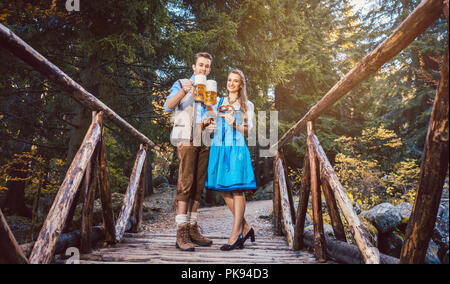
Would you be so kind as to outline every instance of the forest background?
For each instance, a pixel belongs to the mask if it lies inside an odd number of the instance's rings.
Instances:
[[[171,184],[176,183],[178,164],[175,148],[169,143],[170,117],[162,108],[170,87],[176,79],[190,77],[194,54],[205,50],[215,56],[210,77],[218,81],[220,95],[224,92],[227,73],[232,68],[240,68],[247,75],[249,99],[255,104],[256,110],[277,110],[279,114],[281,135],[297,121],[345,74],[363,57],[386,38],[420,4],[419,0],[375,0],[371,1],[329,0],[151,0],[111,0],[81,1],[80,11],[67,12],[64,1],[48,0],[0,2],[0,23],[6,26],[163,149],[150,157],[152,178],[165,176]],[[355,88],[316,121],[317,134],[351,199],[366,208],[387,200],[393,203],[413,202],[428,123],[439,77],[439,63],[445,47],[448,25],[442,16],[409,46],[375,74]],[[91,121],[91,113],[73,100],[45,77],[3,49],[0,54],[0,205],[6,214],[31,217],[34,198],[38,190],[50,197],[56,193]],[[113,192],[125,192],[139,144],[106,120],[106,141],[108,152],[108,165]],[[301,134],[284,148],[292,183],[298,186],[305,149],[306,136]],[[271,181],[271,160],[258,156],[259,148],[251,148],[258,186]],[[146,194],[152,194],[149,186]]]

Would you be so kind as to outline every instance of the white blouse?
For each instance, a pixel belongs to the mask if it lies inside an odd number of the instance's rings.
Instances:
[[[255,114],[254,111],[254,104],[250,101],[248,100],[246,101],[247,105],[247,114],[248,122],[246,123],[243,122],[242,126],[243,125],[247,125],[249,131],[252,127],[253,129],[253,119]],[[235,111],[240,110],[240,104],[239,102],[235,102],[232,106],[234,107]]]

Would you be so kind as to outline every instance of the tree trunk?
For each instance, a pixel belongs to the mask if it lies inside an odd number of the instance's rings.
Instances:
[[[171,185],[175,184],[176,179],[175,179],[177,167],[177,162],[176,164],[177,158],[177,150],[175,149],[172,156],[172,160],[169,167],[169,176],[168,181]]]
[[[1,250],[0,259],[0,264],[24,264],[29,262],[23,253],[21,248],[20,248],[11,231],[1,210],[0,211],[0,252]]]
[[[304,129],[308,121],[313,121],[327,110],[354,87],[379,69],[386,62],[402,51],[405,48],[418,36],[422,34],[427,28],[437,20],[442,12],[442,0],[424,0],[393,33],[370,53],[358,62],[358,64],[330,89],[326,95],[314,106],[292,127],[282,136],[278,142],[272,145],[272,149],[279,149],[284,145],[297,133],[302,129]]]
[[[303,248],[304,244],[304,228],[306,216],[307,212],[310,193],[310,176],[309,155],[307,150],[304,159],[304,163],[300,189],[298,206],[295,225],[294,236],[294,250],[299,250]]]
[[[8,190],[5,197],[3,210],[7,211],[8,215],[16,215],[25,217],[30,218],[32,217],[31,211],[25,204],[25,191],[26,181],[24,181],[28,176],[27,172],[22,170],[27,170],[29,166],[19,162],[11,164],[12,168],[8,172],[9,179],[6,184]]]
[[[152,195],[153,193],[153,185],[152,166],[152,155],[153,157],[151,150],[148,150],[147,153],[146,171],[145,178],[145,195],[146,197]]]
[[[77,104],[75,111],[75,115],[70,123],[78,127],[72,127],[70,133],[70,137],[68,145],[68,150],[66,158],[66,162],[67,168],[69,167],[78,150],[80,147],[84,137],[89,127],[92,120],[91,111],[87,109],[81,105]]]
[[[407,263],[416,264],[423,263],[434,226],[439,207],[443,186],[449,163],[449,87],[448,83],[449,63],[448,59],[449,55],[449,49],[447,44],[441,67],[441,78],[434,103],[429,125],[424,152],[422,159],[420,180],[414,207],[409,220],[405,236],[405,241],[401,252],[400,263],[404,264]]]
[[[0,23],[0,45],[4,47],[25,62],[57,84],[77,101],[85,107],[93,111],[102,111],[106,117],[110,119],[113,123],[123,130],[129,135],[142,143],[154,148],[159,149],[151,140],[137,130],[97,98],[87,91],[56,66],[50,62],[15,34],[3,25]]]

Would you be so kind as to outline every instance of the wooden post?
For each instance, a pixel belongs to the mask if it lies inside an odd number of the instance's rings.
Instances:
[[[322,176],[328,183],[341,209],[343,214],[349,225],[349,228],[364,259],[365,263],[370,264],[380,264],[380,258],[378,249],[372,246],[366,234],[365,229],[362,225],[351,203],[346,194],[345,190],[339,181],[338,178],[326,156],[316,136],[314,135],[309,135],[310,144],[315,152],[320,164]]]
[[[400,263],[407,263],[416,264],[424,262],[425,256],[434,226],[439,207],[444,182],[449,163],[449,87],[448,83],[449,69],[449,49],[448,42],[441,66],[441,76],[432,111],[422,159],[420,180],[415,202],[406,231],[404,244],[401,252]]]
[[[49,263],[52,259],[56,243],[64,227],[67,217],[69,211],[84,174],[86,168],[92,156],[96,146],[101,136],[101,128],[98,121],[100,114],[96,118],[92,123],[84,139],[82,144],[77,153],[56,196],[52,206],[44,223],[34,247],[29,260],[32,264],[45,263]]]
[[[282,148],[280,152],[280,158],[283,166],[285,179],[286,179],[287,192],[288,196],[289,205],[291,212],[292,220],[292,224],[295,224],[295,218],[296,214],[293,199],[292,194],[292,190],[288,182],[288,170],[287,165],[284,154]],[[266,158],[265,158],[266,160],[268,159]]]
[[[270,148],[275,149],[280,149],[284,145],[301,130],[305,128],[307,121],[313,121],[323,113],[358,84],[377,71],[383,64],[391,59],[409,45],[415,38],[423,33],[425,29],[437,20],[442,12],[443,0],[424,0],[400,25],[388,38],[379,45],[370,53],[358,62],[356,66],[345,75],[340,81],[335,84],[319,102],[308,111],[302,119],[301,119],[282,136],[279,141]]]
[[[84,195],[85,199],[83,204],[82,217],[80,233],[81,233],[80,250],[82,253],[86,253],[90,251],[92,242],[91,241],[92,226],[93,216],[93,210],[95,198],[96,189],[98,184],[98,164],[99,158],[100,142],[97,146],[90,163],[87,168],[85,174],[85,181],[83,187]]]
[[[273,208],[274,228],[275,234],[280,235],[282,235],[281,214],[280,190],[279,187],[279,178],[277,168],[277,161],[276,157],[273,161],[273,166],[274,164],[273,170],[274,174],[273,185]]]
[[[306,152],[304,162],[301,184],[301,188],[300,189],[298,206],[295,225],[294,234],[294,250],[299,250],[304,247],[304,227],[308,204],[310,193],[310,176],[309,155],[307,151]]]
[[[115,227],[114,214],[112,204],[112,199],[109,178],[109,173],[107,163],[107,157],[105,139],[104,128],[102,123],[102,133],[100,145],[98,166],[99,166],[98,172],[99,176],[99,185],[100,197],[102,205],[103,225],[105,229],[105,239],[107,243],[111,245],[117,243],[115,232]]]
[[[146,152],[142,144],[141,144],[132,172],[127,190],[125,194],[124,201],[121,212],[116,223],[116,236],[119,243],[125,232],[126,226],[130,217],[133,206],[135,201],[136,193],[139,183],[144,163],[146,159]]]
[[[307,144],[309,157],[311,185],[312,199],[313,214],[314,234],[314,247],[315,255],[316,259],[320,262],[326,262],[326,256],[325,237],[323,225],[323,219],[321,205],[321,195],[317,172],[318,172],[318,169],[316,157],[314,150],[311,145],[310,136],[314,135],[315,131],[313,122],[309,121],[307,124]]]
[[[279,155],[277,154],[275,157],[277,167],[276,169],[278,173],[279,189],[280,194],[281,210],[282,215],[283,219],[283,225],[286,235],[287,240],[290,247],[293,247],[294,233],[293,218],[291,215],[290,205],[289,201],[288,192],[286,181],[284,173],[283,165]]]
[[[0,208],[0,264],[27,264],[28,261],[10,229],[2,212]]]
[[[330,189],[327,181],[323,179],[322,184],[322,189],[325,197],[328,210],[332,225],[333,229],[336,239],[341,241],[346,242],[346,239],[344,227],[342,223],[338,208],[336,202],[336,200],[333,193]]]
[[[143,204],[145,193],[145,185],[147,170],[147,158],[144,163],[142,172],[140,177],[138,189],[136,192],[136,194],[133,211],[134,221],[130,232],[137,233],[140,231],[142,225],[143,209]],[[148,152],[148,147],[147,147],[143,145],[145,152],[146,150],[146,152],[148,156],[150,152]]]

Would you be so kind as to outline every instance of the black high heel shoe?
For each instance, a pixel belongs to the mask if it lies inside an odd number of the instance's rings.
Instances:
[[[247,233],[243,239],[242,243],[244,244],[246,240],[250,237],[252,243],[255,242],[255,234],[253,228],[251,228],[248,233]]]
[[[230,245],[226,244],[219,248],[221,249],[219,250],[226,251],[232,250],[238,248],[240,249],[243,249],[243,236],[241,233],[238,238],[235,242],[234,244]]]

